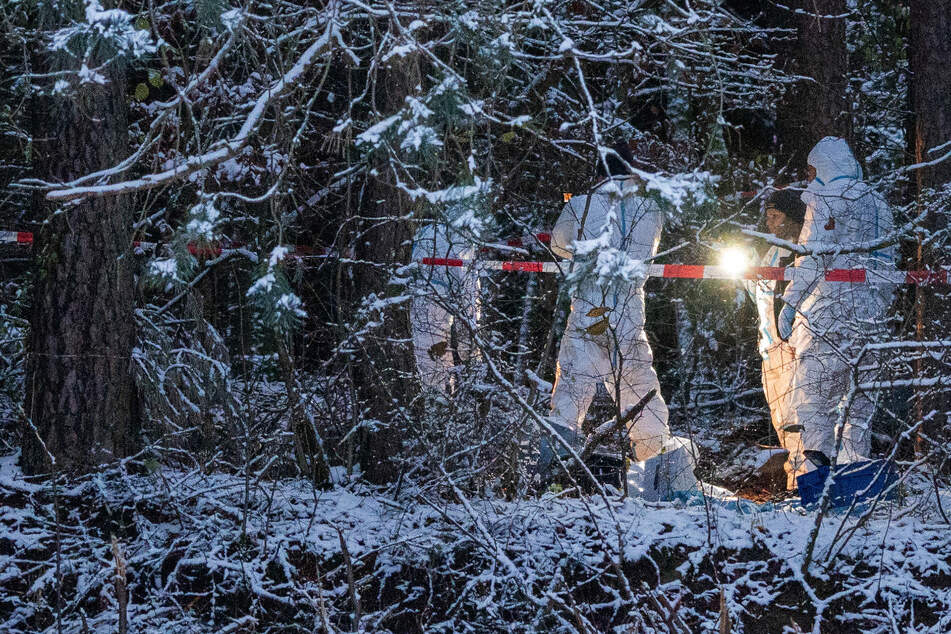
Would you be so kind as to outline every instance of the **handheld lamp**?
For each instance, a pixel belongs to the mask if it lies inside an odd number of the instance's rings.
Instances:
[[[720,266],[730,275],[737,278],[742,277],[750,266],[750,259],[748,253],[743,249],[739,247],[729,247],[724,249],[720,253]]]

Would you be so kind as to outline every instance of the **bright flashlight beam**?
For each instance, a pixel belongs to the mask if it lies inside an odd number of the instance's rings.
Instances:
[[[748,255],[743,249],[736,247],[730,247],[721,251],[720,256],[720,266],[727,271],[727,273],[734,277],[741,277],[750,266]]]

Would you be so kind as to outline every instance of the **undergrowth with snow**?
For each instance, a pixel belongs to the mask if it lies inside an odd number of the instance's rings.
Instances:
[[[827,518],[819,535],[813,564],[802,573],[803,548],[816,516],[792,503],[769,508],[698,497],[672,503],[646,503],[636,499],[545,497],[512,501],[469,496],[447,479],[441,491],[419,490],[404,482],[398,492],[372,489],[337,472],[332,490],[317,490],[305,481],[160,469],[146,475],[114,469],[82,480],[39,485],[24,480],[8,456],[0,478],[0,631],[115,631],[122,612],[132,632],[263,632],[328,631],[694,632],[707,631],[760,632],[946,632],[951,626],[951,530],[923,506],[891,501],[870,515]]]

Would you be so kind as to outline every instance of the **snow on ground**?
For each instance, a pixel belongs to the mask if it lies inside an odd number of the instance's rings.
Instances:
[[[805,546],[817,518],[794,503],[764,507],[696,495],[671,503],[648,503],[635,499],[568,498],[551,495],[516,501],[473,496],[443,479],[441,488],[424,490],[404,481],[397,496],[351,482],[323,492],[300,480],[275,480],[167,469],[146,475],[111,472],[53,490],[25,481],[8,458],[0,462],[0,631],[54,631],[58,586],[64,631],[114,631],[119,608],[112,535],[126,564],[130,632],[356,630],[355,611],[365,631],[717,631],[724,618],[734,631],[941,632],[951,631],[951,533],[945,523],[907,502],[885,504],[861,521],[836,515],[823,522],[808,576],[801,575]]]

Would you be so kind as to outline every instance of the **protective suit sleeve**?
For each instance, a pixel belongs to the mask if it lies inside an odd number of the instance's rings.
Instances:
[[[831,208],[823,198],[808,190],[802,197],[807,206],[806,215],[799,242],[805,248],[811,250],[825,249],[833,244],[834,221]],[[797,256],[795,261],[796,273],[795,278],[791,281],[783,295],[784,302],[788,305],[797,308],[819,282],[823,280],[829,255],[811,255]]]
[[[786,304],[780,313],[777,322],[777,331],[783,341],[788,341],[791,334],[796,313],[795,309],[790,305]]]
[[[875,202],[875,240],[893,233],[895,229],[893,212],[889,205],[881,196],[876,193],[874,198]],[[897,260],[897,249],[895,244],[872,251],[870,255],[872,259],[871,267],[877,269],[887,269],[894,268]]]
[[[576,201],[580,200],[584,204],[587,196],[579,196],[566,203],[552,230],[550,246],[552,251],[558,256],[569,259],[572,257],[571,244],[577,239],[580,216],[575,207]]]

